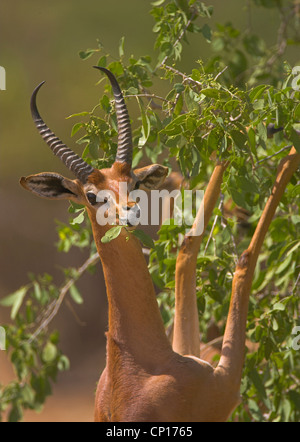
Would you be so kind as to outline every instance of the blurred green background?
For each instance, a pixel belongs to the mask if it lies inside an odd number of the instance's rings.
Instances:
[[[35,0],[2,0],[0,8],[0,65],[6,69],[7,80],[6,91],[0,91],[0,191],[1,205],[0,228],[0,298],[7,295],[26,283],[28,272],[40,273],[47,272],[62,280],[59,268],[63,266],[80,265],[86,257],[77,251],[68,255],[59,254],[53,245],[57,238],[54,219],[68,220],[67,203],[47,201],[33,197],[18,185],[20,176],[46,171],[55,171],[70,176],[58,159],[54,157],[35,129],[29,110],[29,100],[34,87],[43,80],[47,82],[39,96],[39,108],[46,122],[64,142],[80,153],[80,149],[70,137],[71,129],[76,120],[65,120],[70,114],[92,109],[100,97],[102,89],[96,85],[100,75],[90,67],[97,62],[97,57],[83,61],[78,57],[79,50],[97,47],[97,38],[112,57],[118,57],[118,45],[121,37],[125,35],[125,48],[127,56],[153,55],[154,36],[151,31],[154,23],[149,13],[151,2],[147,0],[64,0],[41,1]],[[85,305],[76,308],[77,319],[71,311],[64,306],[54,324],[61,329],[62,348],[70,358],[72,366],[71,373],[62,374],[54,395],[40,418],[29,413],[27,419],[64,420],[92,420],[93,396],[97,379],[104,366],[105,346],[104,331],[106,327],[106,298],[100,267],[95,277],[84,277],[80,284],[85,300]],[[231,21],[242,31],[250,18],[246,12],[247,0],[209,1],[216,8],[212,23]],[[252,27],[270,44],[276,44],[278,20],[273,10],[252,9]],[[181,62],[182,69],[187,72],[193,68],[196,60],[208,57],[211,49],[200,34],[192,37]],[[0,383],[9,378],[4,359],[5,355],[1,351],[0,360]],[[297,49],[291,49],[288,54],[291,64],[296,61]],[[8,320],[6,311],[0,308],[0,325]],[[81,400],[74,398],[77,393]]]

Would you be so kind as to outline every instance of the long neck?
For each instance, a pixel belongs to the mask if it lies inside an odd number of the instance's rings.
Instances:
[[[154,288],[140,244],[134,236],[123,231],[118,238],[107,244],[102,244],[101,239],[104,233],[102,228],[97,224],[94,215],[90,213],[93,229],[94,237],[102,263],[107,291],[109,310],[109,335],[116,342],[124,347],[128,353],[145,363],[153,361],[160,357],[164,359],[172,350],[165,333],[164,327],[157,303]]]

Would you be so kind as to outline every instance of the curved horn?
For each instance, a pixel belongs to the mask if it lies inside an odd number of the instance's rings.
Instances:
[[[37,108],[36,100],[37,94],[39,90],[45,82],[43,82],[38,86],[37,86],[32,95],[30,104],[32,117],[35,124],[40,134],[44,140],[49,146],[55,155],[59,157],[61,160],[74,175],[84,184],[86,183],[88,177],[94,170],[94,168],[85,162],[81,157],[76,154],[69,148],[50,130],[41,117]]]
[[[98,69],[105,73],[109,79],[111,84],[115,100],[116,111],[118,126],[118,147],[115,161],[132,165],[133,145],[132,140],[132,136],[130,120],[128,112],[122,92],[116,78],[112,73],[112,72],[105,68],[97,66],[94,66],[94,68]]]

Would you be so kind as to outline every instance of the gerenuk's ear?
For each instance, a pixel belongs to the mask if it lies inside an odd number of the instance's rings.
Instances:
[[[20,184],[27,190],[35,194],[40,197],[50,199],[63,199],[72,200],[76,202],[80,202],[81,198],[81,190],[79,184],[75,181],[70,180],[58,174],[52,173],[43,173],[26,177],[22,177],[20,180]]]
[[[134,170],[134,174],[138,180],[141,189],[147,190],[151,190],[159,188],[165,180],[168,174],[168,168],[157,164],[147,166],[143,168]]]

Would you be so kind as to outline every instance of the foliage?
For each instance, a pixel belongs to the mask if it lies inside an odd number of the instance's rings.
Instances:
[[[222,188],[223,195],[205,234],[198,258],[197,285],[200,326],[204,342],[208,340],[206,332],[211,321],[217,324],[222,334],[227,316],[234,268],[237,258],[247,246],[275,179],[277,166],[293,144],[300,153],[299,131],[300,127],[300,88],[292,66],[285,60],[287,46],[300,43],[299,9],[298,2],[279,0],[252,0],[248,2],[248,29],[238,30],[230,23],[210,25],[213,8],[197,0],[159,0],[152,3],[157,60],[153,60],[148,56],[125,58],[126,44],[124,37],[120,40],[119,57],[112,59],[101,46],[79,53],[83,60],[98,56],[97,64],[108,68],[117,76],[131,109],[136,102],[140,118],[133,123],[134,149],[134,167],[143,161],[159,162],[181,172],[189,189],[205,189],[216,158],[230,160]],[[299,215],[300,187],[298,174],[290,183],[267,235],[255,274],[248,318],[248,345],[253,348],[247,354],[241,390],[242,402],[231,419],[237,421],[300,421],[300,351],[293,349],[293,328],[300,325],[299,286],[300,262],[300,219]],[[80,270],[70,269],[66,272],[66,283],[63,288],[56,288],[50,276],[32,277],[30,284],[1,301],[2,305],[12,307],[12,325],[7,326],[8,348],[16,373],[16,381],[0,389],[0,415],[9,405],[11,421],[21,420],[23,409],[30,408],[38,410],[51,392],[50,381],[55,379],[58,371],[68,367],[67,359],[58,350],[58,333],[48,331],[49,318],[68,291],[75,302],[84,302],[75,285],[76,280],[95,263],[95,247],[84,208],[71,204],[72,219],[68,225],[58,224],[58,251],[69,252],[73,246],[88,249],[89,259]],[[105,81],[105,90],[96,106],[89,112],[76,113],[72,136],[82,134],[77,143],[84,146],[83,158],[100,169],[111,165],[115,156],[117,125],[110,87]],[[166,327],[172,326],[174,303],[174,273],[180,238],[187,226],[180,227],[172,224],[162,226],[150,255],[149,268],[154,282],[160,291],[159,303]],[[276,47],[269,47],[263,39],[252,31],[252,11],[253,7],[274,9],[278,13],[279,21]],[[180,61],[188,36],[195,34],[211,45],[212,55],[208,60],[199,60],[190,73],[180,71]],[[224,216],[224,207],[231,201],[252,215],[243,227],[234,215]],[[269,123],[284,129],[270,138],[267,130]],[[121,232],[118,226],[107,234],[103,241],[110,241]],[[145,235],[137,231],[136,235],[150,248],[154,244]],[[34,334],[38,324],[42,324],[38,334]],[[156,90],[165,91],[159,95]]]
[[[69,363],[67,357],[62,355],[58,347],[59,337],[57,332],[47,333],[43,331],[33,338],[33,327],[37,327],[41,315],[43,316],[50,306],[57,298],[58,290],[53,283],[51,276],[46,274],[41,277],[31,276],[32,282],[1,301],[2,306],[11,307],[11,319],[14,320],[13,324],[6,327],[6,346],[16,373],[16,380],[0,390],[0,415],[10,404],[9,421],[17,421],[23,418],[23,409],[32,409],[39,410],[44,402],[47,396],[51,394],[51,387],[50,382],[55,380],[59,371],[68,369]],[[20,308],[23,303],[23,308],[21,313]]]

